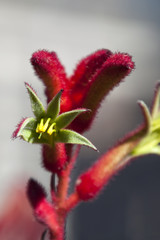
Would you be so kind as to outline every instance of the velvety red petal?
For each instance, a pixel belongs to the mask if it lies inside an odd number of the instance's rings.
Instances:
[[[101,68],[103,64],[112,53],[108,50],[106,49],[102,49],[95,52],[81,60],[79,64],[77,65],[76,69],[71,77],[69,81],[70,85],[70,91],[72,102],[72,109],[77,108],[78,105],[79,107],[81,103],[84,95],[85,95],[86,91],[86,87],[87,88],[92,76],[97,72],[99,68]]]
[[[41,50],[34,53],[33,54],[31,58],[31,64],[32,64],[35,71],[35,72],[43,82],[45,86],[45,91],[47,98],[47,102],[50,102],[53,97],[63,88],[64,92],[62,98],[62,105],[61,107],[65,109],[65,104],[69,104],[68,93],[68,86],[66,74],[64,68],[60,62],[55,52],[50,52],[45,50]],[[66,106],[67,109],[69,107],[67,106]]]
[[[73,93],[78,88],[82,89],[85,88],[86,85],[88,85],[89,80],[91,77],[102,65],[112,53],[108,50],[106,49],[102,49],[95,52],[81,60],[79,64],[77,66],[73,74],[70,79],[70,87],[72,90]]]
[[[71,128],[76,131],[81,132],[87,130],[90,126],[100,105],[100,104],[106,95],[126,77],[131,71],[134,67],[134,64],[131,57],[127,54],[123,53],[117,53],[110,56],[88,81],[88,82],[85,87],[86,88],[76,88],[76,90],[72,91],[72,100],[75,108],[82,107],[89,109],[91,109],[91,112],[89,113],[84,114],[75,119],[71,125]]]

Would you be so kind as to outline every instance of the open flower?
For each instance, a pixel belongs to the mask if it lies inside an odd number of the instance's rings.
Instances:
[[[64,113],[67,111],[71,111],[74,109],[84,108],[92,110],[86,113],[78,115],[69,125],[69,129],[73,130],[81,134],[90,128],[93,122],[104,97],[128,75],[129,75],[134,68],[134,63],[131,56],[126,53],[113,53],[107,49],[100,49],[83,58],[76,67],[71,77],[68,77],[63,66],[60,61],[56,53],[45,50],[40,50],[34,53],[31,58],[31,63],[37,76],[41,79],[44,84],[48,104],[56,94],[62,89],[64,89],[61,99],[61,106],[60,113]],[[62,143],[58,143],[55,148],[51,147],[48,145],[43,145],[42,149],[43,165],[46,169],[52,172],[57,172],[57,169],[62,169],[71,158],[72,154],[72,148],[68,146],[66,150],[66,144]],[[52,164],[56,162],[56,166]]]
[[[88,111],[85,109],[78,109],[66,112],[59,115],[60,109],[60,101],[62,90],[59,91],[56,95],[49,103],[46,112],[40,100],[37,96],[34,90],[27,83],[25,84],[29,94],[31,102],[32,110],[36,118],[31,118],[33,117],[23,119],[13,134],[13,138],[20,137],[26,141],[30,143],[41,143],[48,144],[54,147],[55,143],[59,142],[64,143],[76,144],[85,145],[90,147],[96,150],[96,147],[87,139],[78,133],[71,130],[65,129],[80,113]]]

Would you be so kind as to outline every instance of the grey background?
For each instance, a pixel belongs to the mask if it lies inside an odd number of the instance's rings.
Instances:
[[[28,178],[33,176],[48,187],[49,175],[40,165],[40,148],[20,141],[11,142],[10,137],[15,126],[21,117],[32,116],[28,97],[23,82],[27,81],[35,88],[43,101],[45,101],[42,84],[34,74],[29,61],[32,53],[39,49],[55,50],[66,67],[67,74],[71,74],[77,62],[83,57],[100,48],[107,48],[113,51],[129,52],[136,63],[136,69],[119,88],[115,89],[103,103],[91,130],[85,135],[99,148],[99,155],[89,149],[82,148],[73,176],[73,180],[84,169],[92,164],[96,159],[129,130],[135,128],[142,119],[140,111],[136,103],[137,99],[143,99],[147,104],[151,104],[155,83],[160,77],[160,0],[112,0],[101,0],[97,1],[91,0],[65,0],[61,1],[41,0],[28,1],[0,0],[0,84],[1,118],[0,131],[1,135],[0,142],[0,160],[1,164],[0,173],[0,189],[1,193],[0,204],[2,210],[8,193],[13,185],[23,181],[25,185]],[[158,157],[151,156],[139,159],[114,178],[97,200],[90,203],[81,204],[69,218],[67,239],[118,240],[145,240],[149,239],[156,240],[160,239],[160,192],[159,188],[160,176],[160,162]]]

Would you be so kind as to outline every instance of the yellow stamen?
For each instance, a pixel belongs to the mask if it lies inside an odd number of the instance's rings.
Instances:
[[[55,127],[56,123],[52,123],[49,127],[49,124],[51,120],[51,118],[48,118],[46,122],[44,124],[44,118],[43,118],[39,121],[41,122],[37,124],[36,131],[38,133],[40,133],[38,139],[40,139],[43,133],[47,131],[48,134],[51,135],[54,133],[52,132],[56,132],[56,131]]]
[[[42,135],[42,133],[40,133],[38,137],[38,139],[40,139]]]
[[[40,122],[40,123],[37,124],[36,132],[39,133],[43,133],[47,130],[49,123],[51,119],[52,118],[48,118],[45,124],[44,123],[44,119],[42,118]]]
[[[43,127],[43,132],[45,132],[47,130],[49,123],[51,119],[52,118],[48,118],[46,122]]]
[[[56,132],[56,129],[54,127],[55,127],[56,123],[52,123],[47,132],[50,136],[53,132]],[[54,129],[53,128],[54,128]]]
[[[39,132],[45,132],[43,130],[44,120],[45,119],[41,119],[39,126]]]

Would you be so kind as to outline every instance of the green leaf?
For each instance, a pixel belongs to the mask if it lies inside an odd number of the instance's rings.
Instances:
[[[32,110],[36,118],[40,118],[44,116],[45,115],[45,111],[43,105],[33,89],[32,89],[28,83],[25,83],[25,85],[28,91],[31,103]]]
[[[85,112],[89,109],[84,109],[84,108],[82,109],[78,109],[70,111],[63,113],[57,117],[55,121],[56,125],[57,128],[59,129],[67,127],[80,113]]]
[[[36,139],[37,139],[37,135],[35,130],[36,128],[37,123],[35,119],[33,118],[26,118],[20,128],[18,132],[17,137],[21,137],[26,141],[30,143],[37,142]]]
[[[94,149],[95,150],[97,150],[97,148],[86,138],[80,134],[74,131],[69,130],[65,129],[60,129],[58,133],[56,137],[55,136],[55,141],[58,142],[73,144],[76,144],[85,145]]]
[[[60,109],[60,100],[63,90],[60,90],[56,95],[50,102],[48,105],[47,112],[47,117],[50,117],[53,121],[59,113]]]

